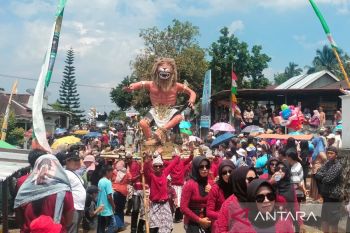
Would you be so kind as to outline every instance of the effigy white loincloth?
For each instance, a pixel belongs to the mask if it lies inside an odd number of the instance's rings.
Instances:
[[[168,107],[169,106],[158,106],[156,107],[152,107],[149,112],[150,116],[151,115],[155,122],[158,128],[159,127],[164,127],[178,111],[177,109]]]

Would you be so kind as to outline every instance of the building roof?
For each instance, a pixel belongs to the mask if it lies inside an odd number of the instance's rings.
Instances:
[[[15,112],[16,116],[25,117],[23,118],[30,117],[31,117],[31,112],[29,108],[26,104],[28,101],[30,96],[27,94],[17,94],[12,97],[11,109]],[[7,106],[9,101],[10,95],[8,94],[0,94],[0,114],[4,114],[6,111]]]
[[[12,96],[11,109],[15,114],[17,119],[27,119],[31,120],[32,116],[32,110],[29,104],[31,98],[31,94],[16,94]],[[11,95],[7,93],[4,93],[0,94],[0,114],[5,114],[6,110],[10,96]],[[46,113],[65,115],[71,115],[71,113],[66,111],[60,111],[52,109],[48,104],[46,107],[44,105],[43,112]]]
[[[5,180],[10,177],[17,172],[30,166],[28,162],[28,155],[29,151],[25,150],[9,149],[0,149],[0,162],[1,166],[0,173],[0,182],[4,181]]]
[[[321,71],[314,73],[308,75],[306,74],[299,75],[291,78],[285,82],[276,87],[275,89],[302,89],[306,88],[313,83],[322,77],[327,74],[328,76],[335,80],[333,81],[335,82],[339,82],[340,80],[334,75],[330,72],[326,70],[322,70],[324,71]],[[329,85],[328,84],[326,88],[328,88]]]

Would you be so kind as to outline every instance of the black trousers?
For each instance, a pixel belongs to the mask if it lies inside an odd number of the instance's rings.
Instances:
[[[98,216],[97,233],[104,233],[106,232],[106,228],[112,224],[112,217],[114,216],[102,216],[98,215]],[[108,233],[108,230],[107,231]]]
[[[139,212],[141,205],[141,196],[135,195],[133,195],[131,200],[132,202],[132,207],[131,224],[131,233],[136,233],[136,232],[138,228]]]

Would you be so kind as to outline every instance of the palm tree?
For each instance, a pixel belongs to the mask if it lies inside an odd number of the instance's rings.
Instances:
[[[308,73],[311,73],[323,70],[327,70],[335,74],[339,74],[339,69],[337,60],[331,48],[326,45],[321,49],[323,50],[317,49],[316,53],[316,57],[314,59],[312,63],[312,67],[309,68]],[[342,57],[342,51],[338,49],[339,56]]]
[[[284,73],[287,78],[288,76],[288,79],[295,76],[300,75],[302,73],[303,69],[299,67],[300,68],[297,68],[299,65],[293,62],[290,62],[286,68],[285,69]]]

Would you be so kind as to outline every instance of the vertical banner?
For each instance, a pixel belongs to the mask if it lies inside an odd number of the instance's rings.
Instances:
[[[205,74],[203,89],[202,101],[201,116],[200,124],[200,128],[210,128],[211,122],[211,110],[210,106],[211,92],[211,70],[208,70]]]
[[[237,82],[237,77],[234,71],[233,70],[233,66],[232,64],[231,78],[232,82],[231,83],[231,114],[233,118],[235,114],[235,110],[237,109],[237,97],[236,99],[237,91],[237,85],[236,80]]]
[[[35,139],[40,146],[47,151],[51,153],[51,149],[48,143],[46,135],[46,131],[44,119],[42,111],[44,93],[50,82],[57,53],[60,33],[63,17],[64,8],[67,0],[60,0],[57,8],[55,20],[52,29],[49,42],[48,48],[45,55],[44,62],[42,65],[41,70],[38,81],[36,86],[34,95],[33,100],[32,115],[33,121],[33,130]]]

